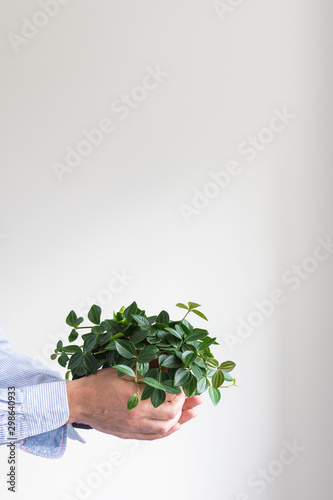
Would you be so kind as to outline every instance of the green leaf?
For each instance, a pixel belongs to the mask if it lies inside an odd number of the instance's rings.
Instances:
[[[143,326],[150,326],[150,324],[147,318],[141,315],[139,315],[133,314],[132,317],[138,324],[138,325]]]
[[[187,397],[191,397],[196,390],[197,388],[197,381],[194,375],[190,374],[190,378],[188,382],[187,383],[182,385],[182,387]]]
[[[189,334],[193,332],[193,327],[186,319],[182,319],[180,322],[181,323],[184,330],[185,330],[186,334]]]
[[[190,372],[186,369],[182,367],[181,367],[177,369],[174,376],[174,386],[181,386],[182,384],[186,384],[190,379]]]
[[[173,354],[167,355],[168,354],[164,354],[159,356],[159,365],[168,368],[176,368],[180,367],[181,363],[179,359],[174,355]]]
[[[71,372],[72,371],[68,370],[65,375],[65,379],[68,380],[69,380]]]
[[[193,363],[191,366],[191,369],[193,373],[197,380],[200,380],[202,377],[202,372],[200,368],[200,367]]]
[[[191,341],[200,340],[208,336],[209,332],[206,330],[198,329],[194,329],[193,333],[190,333],[186,338],[186,342]]]
[[[113,320],[117,322],[118,324],[120,321],[120,324],[122,320],[126,321],[125,317],[124,319],[121,312],[117,312],[116,314],[114,310],[113,312]],[[124,307],[123,310],[125,309]]]
[[[61,356],[58,359],[58,363],[63,367],[65,367],[66,366],[69,359],[69,358],[65,352],[62,352]]]
[[[96,360],[97,366],[97,370],[102,367],[105,363],[106,360],[104,359],[99,359],[95,358]]]
[[[140,350],[136,359],[140,362],[149,362],[157,358],[157,357],[159,353],[159,349],[155,346],[149,345],[150,346],[146,346],[141,350]]]
[[[146,339],[150,332],[150,330],[138,329],[140,330],[135,331],[135,332],[131,337],[131,341],[135,344],[136,344]]]
[[[130,410],[134,408],[138,405],[139,401],[139,399],[137,394],[133,394],[128,400],[127,405],[127,409]]]
[[[75,341],[78,337],[78,332],[74,329],[73,328],[69,336],[68,337],[69,342],[71,342]]]
[[[175,329],[173,328],[167,327],[164,329],[172,335],[178,338],[178,339],[182,339],[182,335]]]
[[[174,387],[173,384],[172,380],[167,380],[162,383],[162,384],[165,391],[170,394],[181,394],[181,389],[177,387]]]
[[[51,354],[50,358],[51,360],[55,360],[57,358],[57,354],[56,353],[52,353],[54,354]]]
[[[187,366],[191,364],[196,358],[197,357],[197,353],[192,351],[185,351],[182,355],[182,360],[183,364]]]
[[[115,351],[108,351],[105,353],[105,357],[107,364],[108,367],[113,367],[116,363],[115,359],[115,355],[117,355],[119,354]]]
[[[150,398],[153,393],[155,389],[151,386],[149,386],[147,385],[144,389],[141,396],[141,400],[146,400]]]
[[[116,321],[112,320],[104,320],[100,325],[105,331],[110,332],[114,334],[118,333],[120,331],[121,327]]]
[[[111,343],[118,339],[119,338],[124,337],[123,333],[118,333],[114,335],[111,338],[110,337],[108,342]]]
[[[221,394],[219,390],[212,386],[210,386],[209,389],[209,394],[210,398],[215,406],[218,404],[221,398]]]
[[[147,343],[151,344],[155,344],[159,345],[161,342],[161,340],[154,335],[152,335],[150,334],[147,338],[147,340],[146,338]]]
[[[143,376],[146,375],[149,369],[149,363],[147,362],[143,363],[138,363],[138,373]]]
[[[73,354],[70,359],[68,365],[68,369],[70,369],[72,370],[78,366],[81,362],[83,357],[83,353],[82,352],[78,352],[74,354]]]
[[[235,379],[228,373],[224,372],[224,377],[225,381],[229,382],[233,382]]]
[[[105,332],[105,328],[100,325],[97,325],[91,328],[91,333],[97,334],[100,335],[104,333]]]
[[[83,366],[81,363],[79,366],[72,370],[73,378],[73,379],[78,377],[82,377],[87,375],[87,371]]]
[[[192,341],[190,342],[186,342],[186,346],[185,343],[182,347],[183,350],[189,350],[193,352],[197,352],[196,346],[200,343],[196,341]]]
[[[198,357],[194,362],[194,364],[198,366],[203,369],[207,369],[206,365],[202,358]]]
[[[112,337],[112,333],[110,332],[106,332],[106,333],[101,336],[100,336],[99,340],[100,346],[104,346],[106,343],[110,342],[110,341]]]
[[[160,323],[156,323],[152,326],[154,327],[154,331],[164,331],[164,330],[167,326],[167,325]]]
[[[150,324],[151,325],[152,325],[156,322],[157,316],[158,315],[154,315],[152,316],[151,316],[147,318]]]
[[[79,346],[75,345],[69,345],[64,347],[63,346],[63,351],[69,354],[79,353],[83,351],[82,350]]]
[[[163,311],[165,310],[161,311],[159,315],[158,315],[156,319],[156,323],[160,323],[163,324],[168,325],[170,320],[169,318],[169,314],[165,311]]]
[[[187,310],[189,309],[185,304],[181,303],[177,303],[176,306],[177,307],[182,308]]]
[[[66,319],[67,326],[68,325],[72,327],[76,327],[77,323],[77,318],[78,320],[76,313],[72,310],[71,310]]]
[[[154,407],[156,408],[162,404],[163,404],[166,398],[166,394],[164,390],[155,389],[151,397],[151,400]]]
[[[104,347],[105,350],[114,351],[116,350],[116,346],[115,341],[112,341],[105,346]]]
[[[203,319],[207,321],[208,321],[207,317],[200,311],[193,309],[191,309],[191,311]]]
[[[133,369],[125,365],[114,365],[113,368],[119,370],[117,371],[127,375],[131,376],[135,378],[135,373]]]
[[[125,358],[119,355],[119,353],[115,352],[115,360],[116,360],[115,364],[122,364],[128,366],[133,369],[135,368],[136,361],[133,357],[132,359]]]
[[[154,378],[156,380],[158,380],[159,374],[159,370],[156,368],[150,368],[147,374],[147,377]]]
[[[101,312],[101,308],[97,305],[93,305],[90,309],[88,313],[88,319],[94,324],[98,325],[100,324]]]
[[[168,338],[169,334],[164,330],[156,330],[156,335],[158,339],[164,342],[166,342]]]
[[[177,352],[180,351],[182,343],[182,340],[178,338],[173,335],[169,334],[167,338],[168,343],[176,349],[172,349],[175,351],[173,352]],[[170,345],[169,346],[170,349]]]
[[[83,357],[83,365],[90,373],[94,373],[94,375],[97,371],[97,362],[94,356],[90,353],[85,353]]]
[[[141,379],[141,382],[145,383],[145,384],[157,389],[164,390],[163,384],[157,380],[153,378],[149,377],[145,377]]]
[[[225,361],[227,362],[224,362],[218,367],[225,372],[229,373],[230,372],[235,368],[236,364],[234,362],[230,361]]]
[[[127,340],[117,340],[115,343],[116,349],[119,354],[125,358],[131,359],[136,357],[136,351],[135,347],[133,343]]]
[[[58,351],[61,351],[63,347],[63,343],[62,340],[59,340],[57,344],[57,347]]]
[[[187,307],[191,310],[195,309],[193,308],[201,307],[201,305],[193,302],[188,302],[188,306],[190,307]]]
[[[83,349],[86,351],[90,351],[95,347],[98,337],[98,335],[93,334],[89,334],[85,339]]]
[[[134,302],[124,310],[123,315],[127,320],[129,322],[132,317],[132,315],[136,313],[138,308],[137,304],[134,300]]]
[[[204,392],[208,389],[209,385],[209,383],[206,377],[203,377],[202,379],[197,382],[197,388],[198,394],[200,394]]]
[[[212,378],[212,384],[216,389],[220,387],[224,382],[224,375],[223,373],[219,368],[214,374]]]
[[[176,324],[175,327],[174,327],[177,332],[181,337],[182,338],[183,338],[185,334],[183,329],[180,325]]]
[[[205,361],[207,368],[211,370],[214,370],[218,368],[219,364],[218,360],[217,360],[213,358],[207,358]]]
[[[213,338],[208,337],[199,344],[198,349],[199,352],[202,352],[211,345],[215,343],[217,337]]]

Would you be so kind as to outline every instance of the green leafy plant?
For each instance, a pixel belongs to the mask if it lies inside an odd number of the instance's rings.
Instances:
[[[81,326],[84,319],[77,316],[73,310],[67,315],[66,322],[72,329],[68,339],[71,345],[64,346],[60,339],[50,359],[58,359],[58,363],[63,367],[67,367],[66,379],[76,379],[95,373],[100,369],[112,367],[118,371],[118,376],[129,375],[137,385],[137,392],[129,398],[127,406],[129,410],[137,406],[139,402],[139,384],[146,384],[140,400],[150,399],[154,407],[161,405],[166,399],[166,394],[180,394],[182,388],[187,397],[201,394],[207,390],[214,405],[217,405],[221,397],[220,389],[227,388],[235,384],[235,380],[230,374],[236,365],[231,360],[220,364],[209,349],[216,343],[216,337],[212,338],[207,330],[193,327],[186,318],[191,313],[207,321],[206,317],[199,309],[200,305],[193,302],[175,304],[186,311],[184,317],[178,321],[171,320],[167,311],[162,311],[156,316],[149,316],[133,302],[127,308],[123,307],[119,312],[113,314],[113,318],[101,320],[102,309],[97,305],[93,305],[88,312],[88,318],[93,325]],[[90,330],[80,336],[81,345],[72,344],[79,338],[79,329]],[[228,381],[230,385],[223,385]]]

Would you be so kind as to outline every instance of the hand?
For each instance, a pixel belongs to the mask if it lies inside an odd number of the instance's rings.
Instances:
[[[137,385],[132,378],[125,376],[118,378],[118,371],[112,368],[105,368],[92,375],[75,380],[66,383],[70,416],[67,423],[79,422],[89,425],[99,431],[126,439],[152,440],[165,437],[180,429],[181,425],[196,416],[195,406],[202,403],[201,395],[186,399],[185,394],[175,395],[167,394],[166,401],[157,408],[153,407],[150,400],[140,401],[137,407],[131,410],[127,410],[127,401],[129,397],[137,392]],[[144,384],[139,384],[139,399],[144,389]]]
[[[199,405],[203,403],[203,401],[204,401],[202,396],[193,396],[189,398],[186,398],[183,407],[182,411],[182,415],[179,421],[178,422],[179,424],[183,424],[196,417],[197,416],[197,412],[194,408]]]

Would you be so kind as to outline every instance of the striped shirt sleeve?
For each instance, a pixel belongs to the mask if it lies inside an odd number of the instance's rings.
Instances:
[[[23,387],[11,385],[7,387],[15,387],[15,438],[21,439],[43,433],[60,427],[66,423],[69,415],[65,381],[59,381]],[[10,437],[8,434],[8,388],[2,388],[0,391],[0,444],[4,444]]]
[[[69,411],[66,384],[59,373],[50,369],[39,362],[23,354],[12,353],[10,344],[0,328],[0,444],[8,443],[8,387],[15,387],[15,436],[18,441],[43,434],[62,427],[66,427],[66,437],[85,442],[78,434],[71,425],[65,425],[69,416]],[[40,441],[44,440],[42,435]]]

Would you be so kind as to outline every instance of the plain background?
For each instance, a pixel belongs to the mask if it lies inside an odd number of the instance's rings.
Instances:
[[[154,442],[129,443],[94,431],[81,431],[85,445],[69,440],[62,460],[45,460],[20,451],[17,499],[112,499],[181,498],[223,500],[309,500],[327,498],[332,490],[331,457],[332,435],[331,376],[333,255],[300,280],[299,289],[292,291],[282,275],[312,256],[319,238],[327,239],[332,230],[332,138],[331,3],[327,0],[264,0],[225,1],[225,15],[209,0],[121,0],[90,2],[70,1],[15,53],[7,34],[20,34],[25,18],[31,20],[41,8],[36,0],[10,1],[1,6],[1,132],[0,289],[1,325],[16,350],[34,357],[64,374],[64,370],[49,359],[55,340],[65,333],[65,317],[71,308],[87,309],[94,302],[101,304],[106,316],[134,300],[152,314],[164,308],[178,318],[177,301],[198,301],[209,319],[209,329],[219,338],[218,359],[236,361],[235,375],[238,387],[223,391],[221,404],[214,409],[207,395],[197,417],[168,439]],[[65,161],[66,147],[76,148],[84,129],[94,129],[105,116],[112,120],[116,129],[60,182],[51,165]],[[191,205],[196,189],[203,193],[211,179],[210,173],[222,171],[231,160],[238,160],[242,172],[185,223],[180,206]],[[169,74],[123,121],[110,104],[141,84],[149,66]],[[276,108],[296,116],[250,161],[238,151],[239,145],[268,126]],[[277,287],[286,299],[246,338],[231,346],[229,333],[237,338],[237,324],[257,309],[253,302],[267,300]],[[122,458],[109,477],[96,476],[96,467],[118,451]],[[280,464],[280,453],[295,440],[302,450],[291,464]],[[0,498],[6,498],[7,451],[1,446]],[[112,294],[109,285],[116,271],[130,278]],[[270,471],[262,493],[251,483],[264,469]]]

